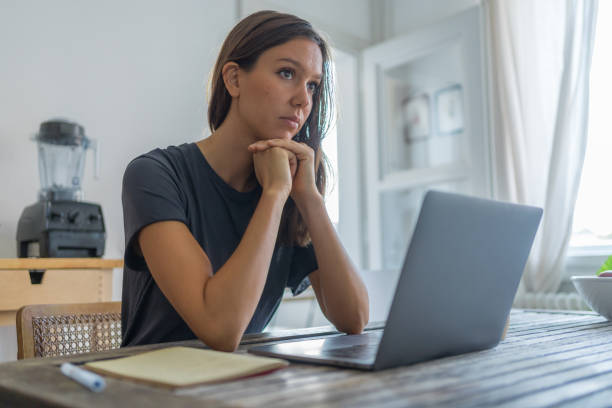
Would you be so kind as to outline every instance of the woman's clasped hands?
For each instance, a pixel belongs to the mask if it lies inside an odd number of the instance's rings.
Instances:
[[[315,156],[314,150],[306,144],[291,140],[277,139],[269,139],[256,142],[247,147],[253,153],[253,157],[256,176],[264,191],[279,191],[291,196],[296,203],[313,195],[321,195],[316,187],[314,166]]]

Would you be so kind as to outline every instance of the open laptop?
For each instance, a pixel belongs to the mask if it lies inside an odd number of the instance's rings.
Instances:
[[[301,340],[251,347],[249,353],[284,358],[289,360],[375,370],[395,367],[441,357],[491,348],[499,344],[542,214],[543,209],[429,190],[425,195],[421,209],[403,265],[384,329],[369,331],[356,335],[342,335],[306,340]]]

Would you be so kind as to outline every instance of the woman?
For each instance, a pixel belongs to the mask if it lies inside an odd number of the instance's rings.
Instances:
[[[262,332],[279,304],[286,286],[296,294],[312,285],[322,312],[340,331],[359,334],[369,319],[367,291],[339,240],[326,212],[323,199],[326,178],[320,141],[330,121],[332,86],[329,48],[308,22],[291,15],[265,11],[250,15],[237,24],[225,40],[213,72],[208,116],[212,135],[198,142],[155,150],[137,158],[128,165],[124,177],[122,193],[126,242],[122,308],[122,346],[198,338],[213,349],[235,351],[244,332]]]

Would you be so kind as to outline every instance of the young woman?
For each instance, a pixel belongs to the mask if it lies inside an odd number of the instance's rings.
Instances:
[[[321,141],[329,125],[332,99],[332,83],[329,48],[309,23],[295,16],[264,10],[248,16],[235,26],[224,42],[213,72],[208,117],[212,135],[200,141],[152,151],[133,160],[125,171],[122,193],[126,242],[122,305],[122,346],[198,338],[215,350],[236,350],[243,333],[263,331],[281,301],[285,286],[298,294],[311,284],[323,313],[340,330],[347,333],[360,333],[368,320],[368,298],[366,290],[338,237],[326,212],[323,197],[326,176]]]

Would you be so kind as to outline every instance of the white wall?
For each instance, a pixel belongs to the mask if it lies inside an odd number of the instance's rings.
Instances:
[[[16,222],[23,207],[35,201],[39,185],[35,144],[29,139],[42,121],[59,115],[84,125],[87,135],[101,141],[101,180],[93,180],[93,157],[88,154],[84,182],[85,200],[102,203],[108,234],[105,257],[122,257],[123,235],[120,193],[123,170],[131,158],[154,147],[199,139],[205,127],[205,82],[221,42],[235,21],[236,11],[231,5],[221,8],[216,1],[133,1],[79,2],[65,1],[0,1],[0,46],[2,62],[0,68],[0,172],[3,176],[0,186],[0,257],[16,256],[15,242]]]
[[[473,6],[480,4],[481,0],[429,0],[425,1],[421,0],[373,0],[374,3],[378,2],[382,3],[383,10],[382,15],[382,26],[381,30],[382,34],[386,39],[408,33],[414,30],[428,25],[465,10]]]
[[[317,30],[326,35],[331,45],[346,51],[359,51],[372,43],[373,36],[372,32],[373,22],[371,16],[371,8],[373,3],[376,8],[376,3],[371,0],[311,0],[307,1],[289,0],[239,0],[240,16],[245,16],[258,10],[272,9],[297,15],[311,22]]]

